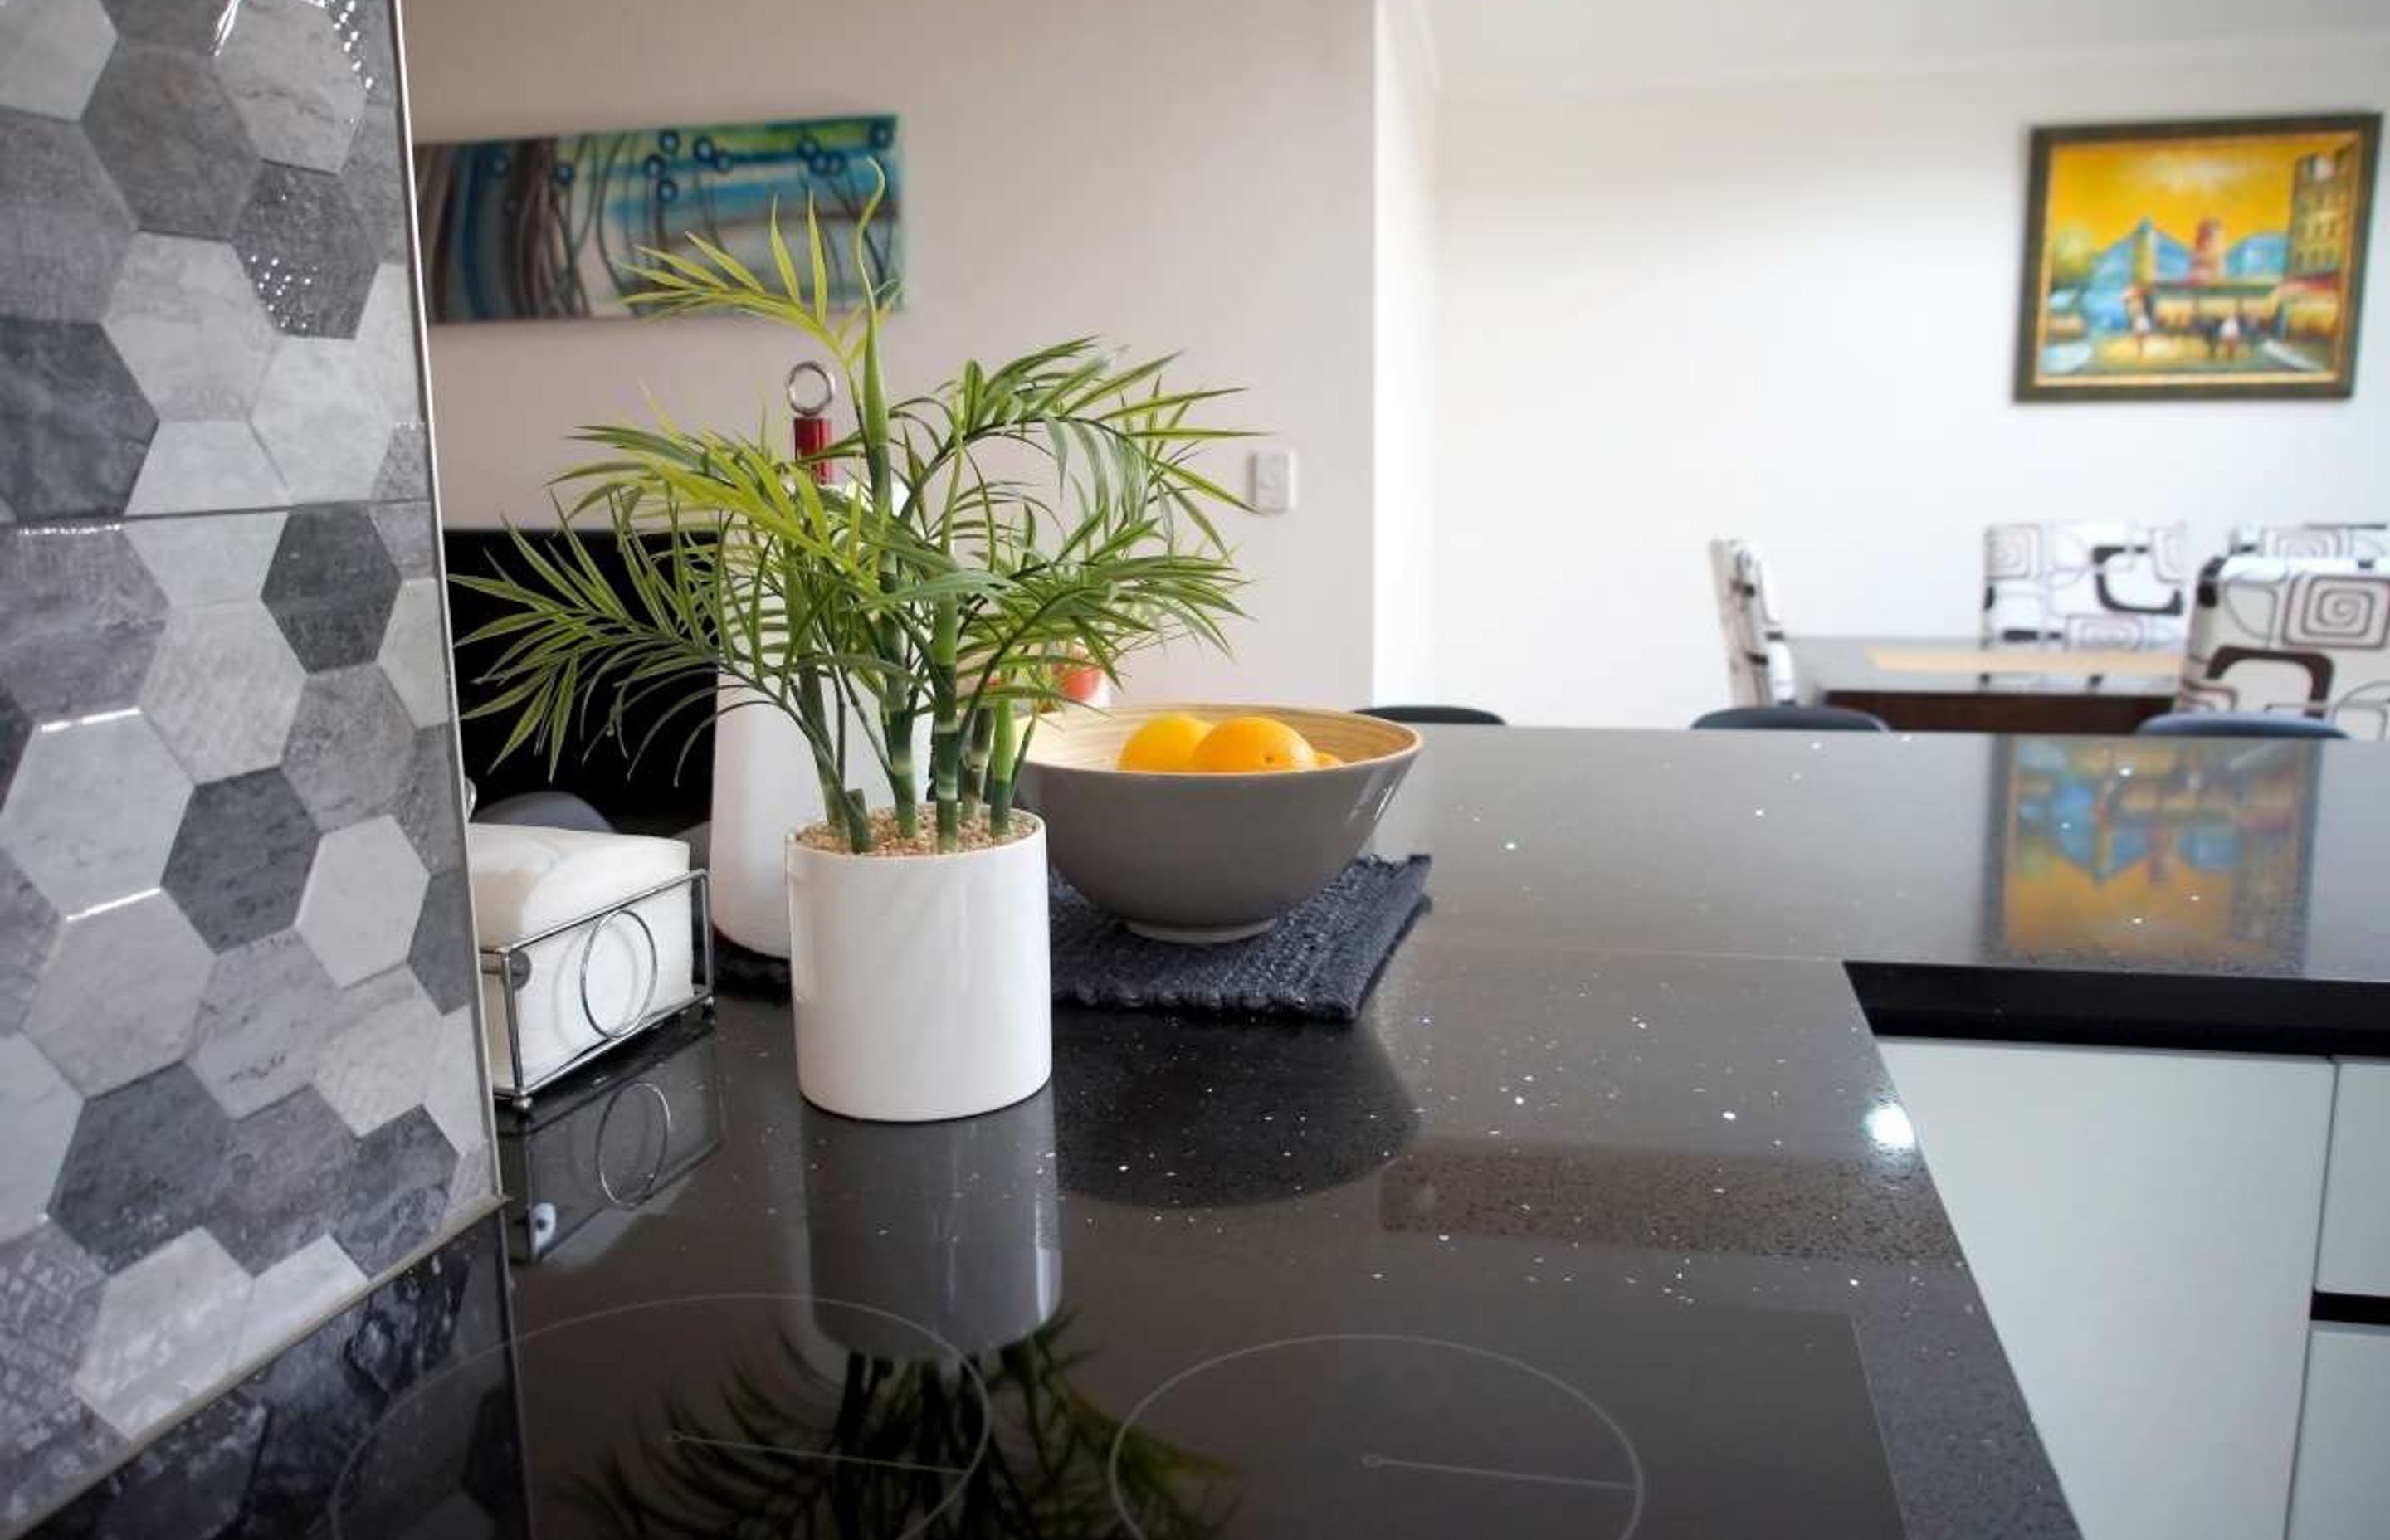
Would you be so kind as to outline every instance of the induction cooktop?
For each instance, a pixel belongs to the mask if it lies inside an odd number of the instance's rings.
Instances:
[[[1841,1315],[1726,1309],[1595,1311],[1561,1298],[1474,1303],[1445,1289],[1413,1297],[1394,1286],[1333,1301],[1283,1300],[1258,1334],[1249,1315],[1109,1327],[1066,1309],[1002,1346],[957,1342],[931,1323],[856,1302],[786,1293],[701,1295],[631,1306],[545,1327],[430,1380],[393,1405],[347,1463],[335,1505],[335,1533],[348,1540],[433,1535],[774,1536],[1314,1537],[1511,1536],[1576,1540],[1731,1540],[1734,1536],[1892,1538],[1903,1534],[1856,1341]]]

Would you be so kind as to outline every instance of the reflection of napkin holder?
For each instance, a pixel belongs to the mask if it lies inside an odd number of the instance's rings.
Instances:
[[[490,1033],[491,1083],[497,1096],[520,1105],[559,1078],[693,1006],[712,1002],[714,987],[708,872],[697,867],[623,897],[603,907],[480,951],[484,1013]],[[556,1020],[541,1025],[531,1020],[534,1011]]]
[[[919,1360],[931,1338],[968,1355],[993,1351],[1029,1337],[1051,1319],[1060,1303],[1060,1192],[1050,1088],[1013,1107],[978,1117],[934,1123],[897,1124],[856,1122],[808,1109],[805,1134],[813,1157],[807,1172],[806,1227],[813,1293],[820,1298],[886,1313],[816,1310],[816,1327],[851,1352],[893,1361]]]
[[[724,1123],[721,1072],[713,1024],[692,1015],[685,1026],[654,1034],[629,1057],[610,1061],[571,1094],[543,1103],[536,1116],[524,1110],[500,1117],[499,1158],[505,1188],[513,1198],[508,1250],[516,1262],[538,1261],[603,1212],[638,1210],[721,1148]]]

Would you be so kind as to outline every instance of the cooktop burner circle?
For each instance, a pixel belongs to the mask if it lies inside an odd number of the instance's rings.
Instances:
[[[1434,1337],[1390,1333],[1323,1333],[1267,1341],[1189,1365],[1153,1388],[1123,1418],[1108,1454],[1106,1479],[1120,1519],[1136,1540],[1150,1540],[1131,1469],[1159,1466],[1205,1469],[1230,1495],[1241,1524],[1258,1534],[1336,1534],[1362,1522],[1374,1536],[1563,1533],[1603,1540],[1631,1540],[1645,1511],[1645,1468],[1631,1438],[1615,1418],[1587,1392],[1527,1361],[1492,1350]],[[1133,1440],[1152,1446],[1124,1461]]]
[[[332,1540],[393,1540],[422,1516],[379,1488],[374,1457],[385,1445],[402,1481],[429,1422],[459,1417],[478,1426],[492,1397],[521,1393],[509,1362],[527,1374],[540,1358],[662,1362],[672,1378],[646,1382],[619,1408],[579,1408],[629,1441],[618,1446],[641,1462],[632,1486],[670,1492],[668,1469],[700,1469],[710,1459],[736,1463],[786,1461],[791,1470],[830,1467],[867,1480],[876,1471],[905,1490],[913,1513],[887,1540],[913,1540],[955,1507],[990,1452],[994,1418],[986,1380],[971,1359],[924,1324],[877,1306],[803,1293],[736,1292],[675,1297],[612,1308],[526,1331],[403,1390],[350,1450],[334,1487],[329,1511]],[[954,1455],[942,1459],[893,1459],[834,1447],[839,1431],[894,1417],[915,1423],[932,1402],[958,1435]],[[735,1418],[720,1423],[701,1414],[710,1387],[752,1417],[757,1387],[769,1384],[772,1352],[787,1344],[780,1370],[792,1384],[782,1426],[761,1443]],[[811,1320],[814,1335],[850,1360],[843,1388],[799,1354],[789,1328],[798,1317]],[[810,1422],[801,1411],[807,1375],[821,1376],[829,1397]],[[935,1375],[951,1387],[942,1395],[908,1399],[906,1376]],[[882,1405],[855,1405],[856,1365],[866,1367],[867,1402],[881,1397]],[[721,1358],[722,1385],[709,1387],[708,1350]],[[610,1391],[619,1381],[610,1376],[594,1382]]]

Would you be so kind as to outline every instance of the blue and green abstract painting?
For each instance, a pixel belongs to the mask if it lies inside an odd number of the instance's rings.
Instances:
[[[635,313],[625,297],[645,286],[623,266],[641,263],[641,248],[688,252],[691,233],[723,248],[771,282],[770,221],[776,205],[804,275],[802,230],[809,199],[826,240],[832,302],[852,303],[863,291],[854,243],[856,224],[883,175],[886,192],[867,231],[862,262],[881,287],[902,279],[904,189],[896,118],[874,116],[738,125],[683,127],[421,147],[416,153],[418,210],[432,320],[457,321],[622,316]]]

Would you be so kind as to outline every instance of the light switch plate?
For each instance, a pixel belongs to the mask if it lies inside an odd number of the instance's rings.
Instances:
[[[1297,500],[1297,463],[1295,452],[1290,448],[1267,448],[1255,451],[1252,457],[1250,502],[1255,512],[1277,513],[1293,510]]]

